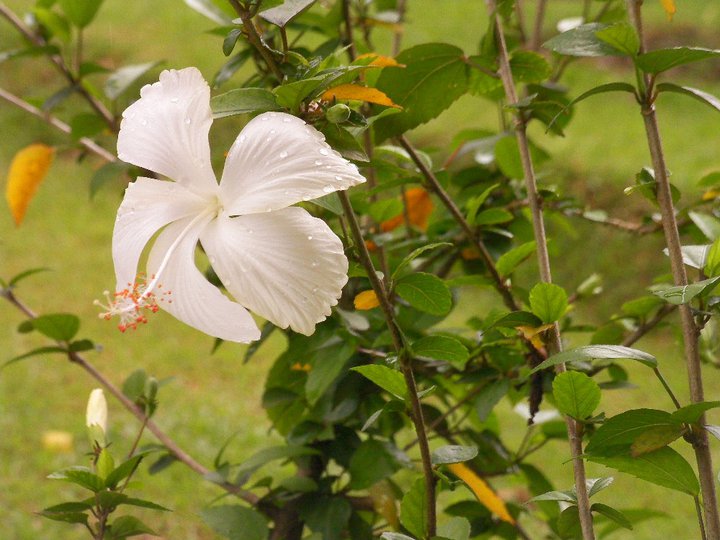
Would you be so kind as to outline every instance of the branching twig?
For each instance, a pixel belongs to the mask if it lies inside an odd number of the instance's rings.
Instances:
[[[230,0],[232,5],[241,19],[245,36],[250,44],[254,46],[265,62],[268,67],[276,78],[278,82],[282,82],[284,76],[272,53],[265,44],[258,32],[252,19],[254,14],[244,7],[236,0]]]
[[[4,89],[0,88],[0,97],[21,109],[42,119],[54,127],[66,134],[70,135],[72,131],[71,127],[63,121],[48,113],[44,112]],[[80,144],[103,159],[109,162],[117,161],[117,157],[87,137],[81,137],[78,141]]]
[[[680,237],[675,212],[662,142],[654,106],[654,80],[647,74],[642,74],[638,71],[638,81],[642,101],[641,105],[646,134],[657,186],[657,198],[661,213],[663,226],[675,286],[687,286],[688,280],[682,255]],[[710,451],[707,432],[702,430],[692,433],[691,441],[696,457],[702,494],[706,529],[708,538],[715,540],[720,538],[720,518],[715,487],[715,478]],[[679,305],[683,338],[685,360],[692,403],[704,402],[704,393],[698,344],[699,332],[688,304]],[[641,0],[626,0],[629,17],[640,39],[640,53],[645,52],[641,13]],[[702,425],[706,422],[704,413],[698,421]]]
[[[527,137],[525,121],[520,111],[515,117],[515,133],[519,148],[532,216],[541,281],[551,283],[552,279],[541,200],[537,190],[537,183]],[[595,536],[592,524],[592,518],[586,484],[585,466],[582,460],[582,437],[579,425],[571,417],[566,417],[566,421],[573,465],[579,515],[583,538],[587,540],[594,540]],[[499,71],[503,84],[508,105],[515,105],[518,101],[509,61],[509,57],[501,19],[497,12],[497,0],[486,0],[490,14],[494,18],[497,42]],[[557,322],[551,330],[552,337],[549,346],[553,354],[563,349]],[[558,371],[564,371],[566,367],[562,364],[558,366]]]
[[[421,404],[418,396],[417,387],[411,365],[412,360],[407,353],[402,333],[396,321],[394,310],[383,281],[378,276],[366,245],[356,216],[346,191],[339,191],[338,193],[361,263],[365,269],[373,289],[377,297],[386,320],[387,326],[390,332],[395,350],[398,355],[401,369],[408,388],[408,398],[411,404],[411,416],[419,443],[426,491],[427,526],[427,536],[431,537],[436,535],[435,478],[432,466],[427,435]]]
[[[88,103],[102,118],[112,131],[117,131],[117,126],[114,115],[94,96],[85,88],[81,80],[73,74],[63,58],[60,54],[50,54],[48,57],[58,70],[68,82]],[[41,47],[49,45],[43,37],[34,33],[4,3],[0,1],[0,16],[4,17],[7,21],[17,29],[23,36],[36,46]]]

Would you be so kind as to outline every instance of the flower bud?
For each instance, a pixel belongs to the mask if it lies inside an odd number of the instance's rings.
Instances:
[[[335,104],[329,108],[326,112],[326,117],[328,121],[335,124],[339,124],[345,122],[349,118],[351,113],[351,109],[347,105],[343,104]]]
[[[98,388],[93,390],[90,395],[87,406],[86,415],[86,423],[92,440],[101,444],[105,442],[107,429],[107,404],[103,390]]]

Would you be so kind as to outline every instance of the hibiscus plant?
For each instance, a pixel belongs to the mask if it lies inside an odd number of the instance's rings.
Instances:
[[[551,1],[506,0],[466,3],[484,25],[456,29],[478,35],[476,49],[465,50],[448,43],[418,43],[403,34],[417,10],[455,10],[450,0],[188,0],[177,7],[214,21],[216,74],[173,61],[110,67],[101,57],[86,59],[83,37],[102,14],[104,0],[35,0],[14,10],[0,0],[0,20],[17,33],[18,47],[2,55],[12,70],[39,55],[55,70],[63,89],[37,104],[37,94],[0,82],[0,99],[66,134],[70,150],[95,166],[89,189],[123,192],[106,254],[115,266],[98,313],[124,333],[160,333],[166,312],[186,324],[180,329],[253,360],[263,343],[281,334],[282,347],[265,375],[261,405],[280,444],[257,448],[245,461],[225,458],[231,439],[213,456],[192,456],[154,421],[161,383],[145,373],[149,359],[119,387],[89,359],[100,347],[79,337],[80,318],[60,306],[37,315],[23,300],[23,287],[43,278],[33,268],[0,282],[0,295],[25,318],[18,331],[39,333],[49,341],[39,348],[16,354],[9,362],[60,354],[91,377],[140,422],[136,433],[108,438],[103,391],[94,391],[87,411],[92,450],[86,463],[50,475],[77,485],[85,494],[37,511],[54,521],[80,525],[96,540],[164,533],[154,514],[116,516],[119,508],[166,510],[165,502],[129,497],[130,479],[144,466],[156,474],[175,461],[197,474],[197,483],[212,483],[216,499],[197,501],[197,515],[221,537],[237,540],[466,540],[478,538],[600,538],[662,514],[611,484],[619,476],[639,490],[648,483],[676,493],[698,520],[683,526],[688,538],[720,539],[715,465],[708,436],[720,433],[706,418],[720,403],[706,398],[704,371],[718,367],[716,335],[720,273],[720,172],[705,175],[700,194],[682,193],[668,179],[673,157],[666,155],[656,113],[668,92],[695,99],[697,107],[720,110],[720,99],[703,90],[669,81],[668,70],[720,57],[720,50],[697,47],[649,47],[642,15],[675,15],[674,1],[601,0],[566,3],[573,16],[551,21]],[[649,153],[631,187],[641,218],[631,222],[559,188],[562,167],[541,147],[559,139],[587,109],[575,105],[600,93],[634,108]],[[588,235],[580,257],[593,261],[597,235],[653,241],[653,271],[613,307],[589,316],[603,300],[601,279],[591,266],[568,269],[563,234],[576,228]],[[18,150],[9,170],[5,195],[19,227],[57,150],[40,143]],[[591,87],[565,87],[567,68],[582,57],[614,68],[607,82]],[[437,147],[415,129],[442,116],[463,97],[463,123]],[[631,374],[648,397],[644,408],[607,405],[632,391]],[[684,369],[691,392],[679,395],[665,374]],[[499,122],[492,129],[480,128],[475,111],[492,109]],[[502,418],[515,414],[523,425],[519,437]],[[666,348],[670,328],[682,346]],[[639,261],[621,261],[630,274]],[[157,441],[139,445],[146,431]],[[608,135],[597,127],[595,145]],[[112,459],[128,447],[119,466]]]

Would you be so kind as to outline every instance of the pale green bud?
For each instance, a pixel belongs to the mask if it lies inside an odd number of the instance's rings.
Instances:
[[[107,429],[107,415],[108,417],[107,402],[103,390],[98,388],[92,391],[89,398],[86,411],[86,423],[92,440],[101,444],[105,444]]]
[[[335,124],[339,124],[345,122],[349,118],[351,113],[351,109],[347,105],[343,104],[335,104],[326,111],[326,117],[328,121]]]

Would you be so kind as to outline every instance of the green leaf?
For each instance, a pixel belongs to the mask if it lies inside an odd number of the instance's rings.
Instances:
[[[433,243],[422,246],[414,250],[400,262],[392,274],[391,279],[396,279],[403,269],[407,266],[414,260],[425,253],[432,250],[443,247],[451,247],[455,244],[448,242],[439,242],[437,243]]]
[[[599,30],[595,32],[596,37],[603,41],[618,51],[631,56],[635,56],[639,52],[640,42],[637,33],[633,26],[626,22],[620,22]]]
[[[395,67],[383,69],[376,84],[376,88],[383,92],[395,103],[403,107],[402,112],[376,120],[374,127],[377,142],[403,133],[436,117],[467,91],[469,74],[463,51],[455,46],[439,43],[429,43],[420,45],[407,49],[399,54],[396,59],[404,68]]]
[[[468,461],[474,458],[478,455],[478,448],[474,446],[447,445],[438,448],[432,452],[431,459],[432,464],[436,465],[458,463]]]
[[[157,536],[157,533],[150,528],[137,518],[130,516],[122,516],[117,518],[109,525],[110,539],[115,540],[143,534],[147,534]]]
[[[314,353],[311,364],[312,368],[308,375],[305,387],[306,396],[308,403],[312,406],[322,397],[326,391],[334,382],[343,371],[347,361],[355,352],[355,344],[354,340],[348,340],[340,343],[339,346],[330,346],[321,348]]]
[[[698,402],[681,408],[672,413],[672,418],[676,421],[684,423],[691,424],[698,422],[703,413],[708,410],[720,407],[720,401],[707,401],[705,402]]]
[[[580,420],[590,417],[597,406],[599,405],[601,397],[601,390],[596,382],[588,376],[583,373],[575,371],[566,371],[556,376],[553,382],[553,394],[558,408],[561,412],[574,418]]]
[[[716,57],[720,57],[720,50],[692,47],[675,47],[673,48],[659,49],[642,54],[637,57],[635,62],[638,68],[647,73],[653,74],[657,74],[677,66],[710,58]]]
[[[257,113],[281,110],[281,107],[277,104],[276,97],[271,91],[263,88],[238,88],[222,94],[215,96],[211,99],[211,108],[213,112],[213,117],[217,119],[240,114],[253,113]]]
[[[624,53],[597,36],[597,32],[608,27],[607,25],[596,23],[592,23],[582,25],[558,35],[545,42],[542,46],[563,55],[586,57],[591,57],[615,55],[620,55]]]
[[[52,10],[39,7],[35,7],[32,12],[37,20],[47,31],[51,35],[48,37],[55,37],[67,43],[70,39],[70,31],[71,29],[67,19]]]
[[[477,214],[474,220],[474,224],[478,226],[485,226],[506,223],[515,219],[512,213],[502,208],[489,208]]]
[[[519,50],[515,50],[510,59],[510,66],[513,77],[516,82],[537,83],[541,82],[548,78],[551,74],[552,70],[548,62],[539,54],[531,51]]]
[[[122,389],[123,394],[136,403],[144,394],[148,377],[146,371],[142,368],[134,371],[126,378],[123,384]]]
[[[720,276],[683,286],[673,286],[653,291],[653,293],[671,304],[676,305],[689,304],[695,297],[703,297],[712,292],[720,281]]]
[[[349,486],[352,489],[364,489],[369,487],[379,481],[390,476],[400,468],[397,457],[390,451],[389,444],[384,444],[376,439],[369,439],[362,442],[350,459],[349,470],[351,478]]]
[[[382,540],[416,540],[415,538],[405,535],[401,533],[389,532],[384,532],[380,535]]]
[[[699,494],[699,486],[697,478],[691,466],[680,454],[668,447],[664,447],[653,452],[634,457],[630,453],[611,456],[602,456],[591,454],[586,454],[586,459],[626,473],[646,481],[695,496]]]
[[[632,409],[624,412],[610,418],[603,423],[592,436],[585,449],[586,453],[599,455],[610,454],[614,453],[613,447],[628,447],[644,432],[652,428],[678,425],[669,412],[653,409]]]
[[[67,512],[47,513],[43,511],[39,513],[42,516],[52,520],[62,522],[71,523],[88,524],[88,515],[84,513],[78,512]]]
[[[492,322],[491,327],[515,328],[519,326],[529,326],[535,328],[542,325],[542,321],[534,314],[526,311],[514,311],[501,316],[496,320]]]
[[[184,0],[185,4],[197,12],[208,18],[210,20],[220,25],[227,26],[232,24],[232,19],[228,16],[211,0]]]
[[[51,270],[46,267],[39,267],[26,270],[14,276],[9,280],[7,284],[7,288],[13,287],[23,280],[35,274]]]
[[[113,72],[106,81],[104,87],[104,92],[107,98],[111,100],[115,100],[128,90],[130,86],[151,69],[158,65],[160,62],[150,62],[146,63],[125,66]]]
[[[98,476],[104,480],[113,471],[115,467],[113,458],[111,454],[107,448],[104,448],[100,453],[97,460],[96,467],[96,471]]]
[[[336,124],[328,123],[320,129],[325,136],[326,142],[348,160],[363,162],[368,162],[369,160],[364,148],[356,138],[346,129]]]
[[[105,485],[110,488],[113,489],[123,480],[134,473],[142,459],[145,457],[145,454],[138,454],[128,459],[119,465],[106,476],[105,481]]]
[[[385,221],[403,212],[403,205],[401,201],[397,199],[382,199],[371,204],[368,210],[371,217],[374,221],[379,222]]]
[[[458,369],[462,370],[469,358],[469,353],[466,347],[459,341],[451,337],[443,336],[426,336],[417,341],[412,344],[412,351],[415,356],[431,358],[432,359],[448,362]]]
[[[49,514],[67,513],[76,512],[83,512],[92,508],[94,504],[87,502],[67,502],[48,507],[42,510],[42,515]]]
[[[622,527],[629,530],[633,530],[632,524],[624,514],[617,510],[607,505],[600,503],[594,503],[591,507],[591,511],[601,514],[610,519]]]
[[[49,338],[59,341],[70,341],[78,332],[80,325],[80,321],[77,316],[70,314],[50,314],[40,316],[32,320],[33,328]]]
[[[649,428],[636,437],[631,446],[631,455],[634,457],[651,452],[666,446],[678,438],[683,434],[684,430],[682,425],[678,424],[676,425],[663,425]]]
[[[528,502],[548,501],[567,502],[573,504],[577,504],[577,497],[575,493],[570,491],[554,491],[556,490],[544,493],[532,498]]]
[[[319,454],[319,451],[303,446],[276,446],[265,448],[255,453],[248,459],[241,463],[237,471],[237,476],[249,475],[262,466],[275,460],[292,458],[302,456]]]
[[[222,47],[223,53],[226,57],[231,55],[238,41],[243,35],[243,30],[240,28],[232,28],[224,39]]]
[[[34,356],[38,356],[43,355],[54,353],[58,353],[67,354],[67,349],[57,346],[47,346],[34,349],[28,352],[14,357],[8,360],[2,364],[2,369],[10,365]]]
[[[712,215],[703,213],[690,211],[688,215],[693,222],[710,241],[714,241],[720,237],[720,220]]]
[[[557,122],[561,115],[568,113],[572,106],[594,95],[605,93],[621,91],[635,95],[636,91],[635,87],[628,83],[620,82],[614,82],[597,86],[581,94],[581,95],[574,99],[566,106],[552,119],[548,125],[548,130]]]
[[[649,367],[653,368],[657,366],[657,360],[653,355],[636,349],[618,345],[590,345],[572,349],[553,355],[532,370],[531,373],[553,366],[563,363],[569,363],[579,361],[608,360],[629,359],[638,361]]]
[[[403,399],[407,396],[408,390],[403,375],[396,370],[386,366],[380,365],[366,365],[351,368],[351,371],[356,371],[380,387],[398,398]]]
[[[85,467],[76,466],[52,473],[46,478],[64,480],[73,483],[96,493],[104,489],[105,483],[100,477],[92,472],[89,468]]]
[[[212,529],[222,536],[231,540],[266,540],[269,531],[266,519],[260,513],[253,509],[237,505],[225,505],[206,508],[201,511],[201,517]]]
[[[582,538],[582,532],[579,517],[579,513],[577,505],[573,505],[563,510],[559,516],[556,523],[557,530],[561,538],[566,539],[571,539]]]
[[[688,96],[696,100],[709,106],[715,110],[720,111],[720,98],[696,88],[685,86],[681,86],[670,83],[661,83],[655,86],[659,92],[672,92]]]
[[[496,141],[494,148],[495,160],[502,173],[509,178],[516,179],[524,179],[524,172],[516,138],[513,136],[503,136]],[[530,144],[530,151],[532,160],[536,164],[547,159],[547,154],[543,151],[534,145]]]
[[[479,209],[484,203],[493,191],[499,187],[499,184],[493,184],[485,189],[480,195],[473,197],[466,202],[466,217],[469,224],[473,225],[475,221],[475,217]],[[494,141],[493,146],[494,148]]]
[[[343,533],[346,529],[353,511],[349,501],[341,496],[330,497],[326,496],[310,498],[300,510],[300,515],[309,529],[314,532],[319,533],[322,540],[340,540],[344,538]]]
[[[418,272],[404,277],[397,281],[395,288],[396,293],[413,307],[421,311],[435,315],[442,316],[448,314],[452,307],[452,296],[449,288],[441,279],[436,276],[431,274]]]
[[[474,407],[480,421],[483,422],[487,419],[490,413],[495,406],[508,392],[510,385],[508,379],[502,379],[493,382],[485,386],[479,393],[474,403]]]
[[[84,137],[94,137],[105,129],[106,125],[104,120],[96,114],[89,113],[77,114],[72,118],[70,123],[71,129],[71,137],[76,141]]]
[[[499,257],[496,263],[496,269],[501,276],[506,277],[510,275],[518,266],[535,252],[536,246],[536,241],[531,241],[520,245],[508,251]]]
[[[405,528],[417,538],[426,538],[428,524],[427,519],[426,496],[424,477],[415,480],[403,497],[400,508],[400,521]]]
[[[264,11],[260,12],[260,17],[280,27],[285,27],[291,20],[299,15],[313,4],[316,0],[285,0],[283,4]]]
[[[720,239],[716,239],[708,249],[707,246],[701,246],[707,248],[706,255],[697,268],[704,268],[705,275],[712,277],[720,276]]]
[[[90,199],[93,199],[99,190],[110,182],[118,179],[128,171],[129,165],[123,162],[118,161],[105,164],[94,172],[89,185],[89,193]]]
[[[529,296],[529,300],[532,312],[544,323],[552,323],[562,318],[566,311],[568,306],[568,302],[567,295],[561,286],[549,283],[537,283],[531,290]]]
[[[103,1],[104,0],[58,0],[63,11],[71,22],[78,28],[84,28],[93,20]]]
[[[590,498],[599,492],[608,487],[614,482],[614,477],[604,477],[600,478],[586,479],[587,486],[588,496]]]
[[[287,83],[275,88],[273,91],[276,97],[277,104],[288,109],[292,111],[296,111],[300,103],[308,96],[319,87],[325,79],[325,76],[316,76],[296,81]]]
[[[469,540],[471,529],[470,523],[466,517],[455,516],[445,521],[441,524],[439,524],[437,529],[438,537],[446,538],[450,540]]]

